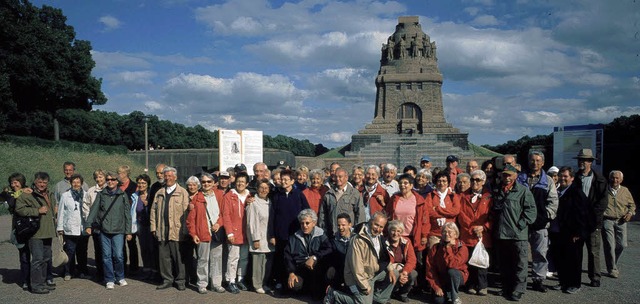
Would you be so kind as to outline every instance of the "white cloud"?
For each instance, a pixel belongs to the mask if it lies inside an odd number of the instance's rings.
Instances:
[[[351,139],[352,134],[349,132],[336,132],[321,136],[322,139],[328,141],[336,143],[340,143],[349,142]]]
[[[498,25],[500,24],[498,20],[494,16],[490,15],[479,15],[470,22],[470,24],[477,26],[483,27],[490,26]]]
[[[104,31],[109,31],[120,28],[122,22],[116,18],[110,15],[106,15],[99,18],[98,21],[104,25],[105,26]]]
[[[106,75],[106,78],[114,84],[119,85],[149,85],[153,83],[153,79],[156,75],[156,73],[152,71],[125,71]]]
[[[152,111],[157,111],[162,109],[163,108],[162,104],[156,101],[148,101],[144,103],[144,104],[147,110]]]

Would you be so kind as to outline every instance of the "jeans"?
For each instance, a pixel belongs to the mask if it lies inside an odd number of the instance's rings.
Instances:
[[[612,220],[608,219],[604,219],[603,226],[602,235],[604,250],[604,254],[607,271],[608,273],[612,273],[614,271],[618,272],[617,263],[625,247],[628,247],[627,234],[627,222],[621,223],[619,219]]]
[[[102,250],[104,279],[107,283],[111,282],[112,283],[124,279],[124,258],[123,254],[124,242],[124,234],[110,234],[103,231],[100,234]]]
[[[547,229],[542,229],[538,230],[529,230],[529,242],[531,247],[532,253],[532,277],[533,281],[542,281],[546,278],[546,274],[548,270],[548,262],[547,257],[548,245],[549,241]]]
[[[30,277],[32,290],[41,290],[45,288],[45,282],[47,277],[48,265],[51,260],[52,256],[51,246],[52,242],[52,238],[40,239],[30,238],[28,244],[31,254],[31,262]]]
[[[139,225],[137,234],[139,242],[143,268],[153,269],[151,270],[157,269],[157,262],[154,256],[155,252],[154,239],[152,235],[150,230],[150,226]]]
[[[416,281],[418,276],[418,273],[415,269],[408,274],[408,282],[402,285],[400,284],[399,280],[396,283],[393,290],[393,294],[397,294],[401,297],[407,297],[412,288]],[[396,278],[399,278],[400,276],[401,271],[397,269],[393,269],[394,273],[396,276]]]
[[[26,244],[21,248],[19,250],[20,270],[21,274],[20,279],[21,277],[21,285],[28,284],[30,284],[30,267],[31,255],[28,244]]]
[[[128,271],[133,272],[137,272],[139,268],[139,256],[138,251],[137,238],[136,234],[132,234],[132,239],[126,242],[127,247],[129,252],[123,247],[123,256],[126,265],[127,258],[129,261],[129,266]]]
[[[63,235],[64,244],[63,248],[69,259],[64,267],[65,271],[65,275],[75,275],[77,271],[83,274],[87,274],[87,256],[88,236],[82,236]],[[76,271],[76,258],[77,260],[77,265],[78,269]]]
[[[441,277],[441,282],[447,285],[443,286],[444,296],[436,296],[434,291],[434,302],[438,304],[442,304],[446,302],[445,297],[451,301],[456,301],[454,300],[458,298],[459,288],[462,283],[464,283],[463,280],[462,272],[456,269],[448,269],[447,274]]]
[[[93,244],[94,248],[94,259],[96,270],[96,278],[99,278],[104,277],[104,265],[102,251],[102,242],[101,237],[99,232],[93,232],[92,235]]]

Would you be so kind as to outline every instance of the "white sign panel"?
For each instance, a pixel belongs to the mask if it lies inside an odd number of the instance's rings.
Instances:
[[[563,166],[570,166],[577,169],[577,161],[574,159],[578,154],[581,149],[591,149],[595,155],[596,159],[593,163],[592,170],[602,173],[603,145],[603,125],[599,124],[597,125],[567,126],[554,128],[554,146],[553,165],[558,167]]]
[[[219,158],[220,170],[225,170],[226,168],[233,167],[239,163],[243,163],[247,168],[247,172],[249,175],[253,175],[253,164],[263,161],[263,131],[225,130],[219,130]]]

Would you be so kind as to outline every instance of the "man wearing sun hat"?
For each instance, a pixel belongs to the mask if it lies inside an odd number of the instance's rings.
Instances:
[[[576,178],[574,182],[576,182],[578,187],[582,189],[589,201],[589,213],[588,224],[590,236],[586,240],[588,263],[588,274],[592,287],[599,287],[601,274],[600,254],[601,248],[601,232],[603,225],[603,216],[608,203],[607,198],[607,181],[602,175],[592,169],[593,160],[596,160],[591,149],[581,149],[576,157],[579,170],[576,174]]]
[[[524,293],[526,288],[529,250],[528,235],[528,226],[536,220],[537,213],[536,204],[532,193],[523,185],[516,182],[518,171],[510,164],[505,166],[502,175],[502,185],[493,189],[493,204],[491,211],[494,222],[494,239],[500,262],[501,279],[503,284],[501,294],[511,301],[519,301]]]

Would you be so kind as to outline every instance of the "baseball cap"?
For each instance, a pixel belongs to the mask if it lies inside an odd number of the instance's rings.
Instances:
[[[460,160],[454,155],[449,155],[448,157],[447,155],[446,162],[457,162]]]

